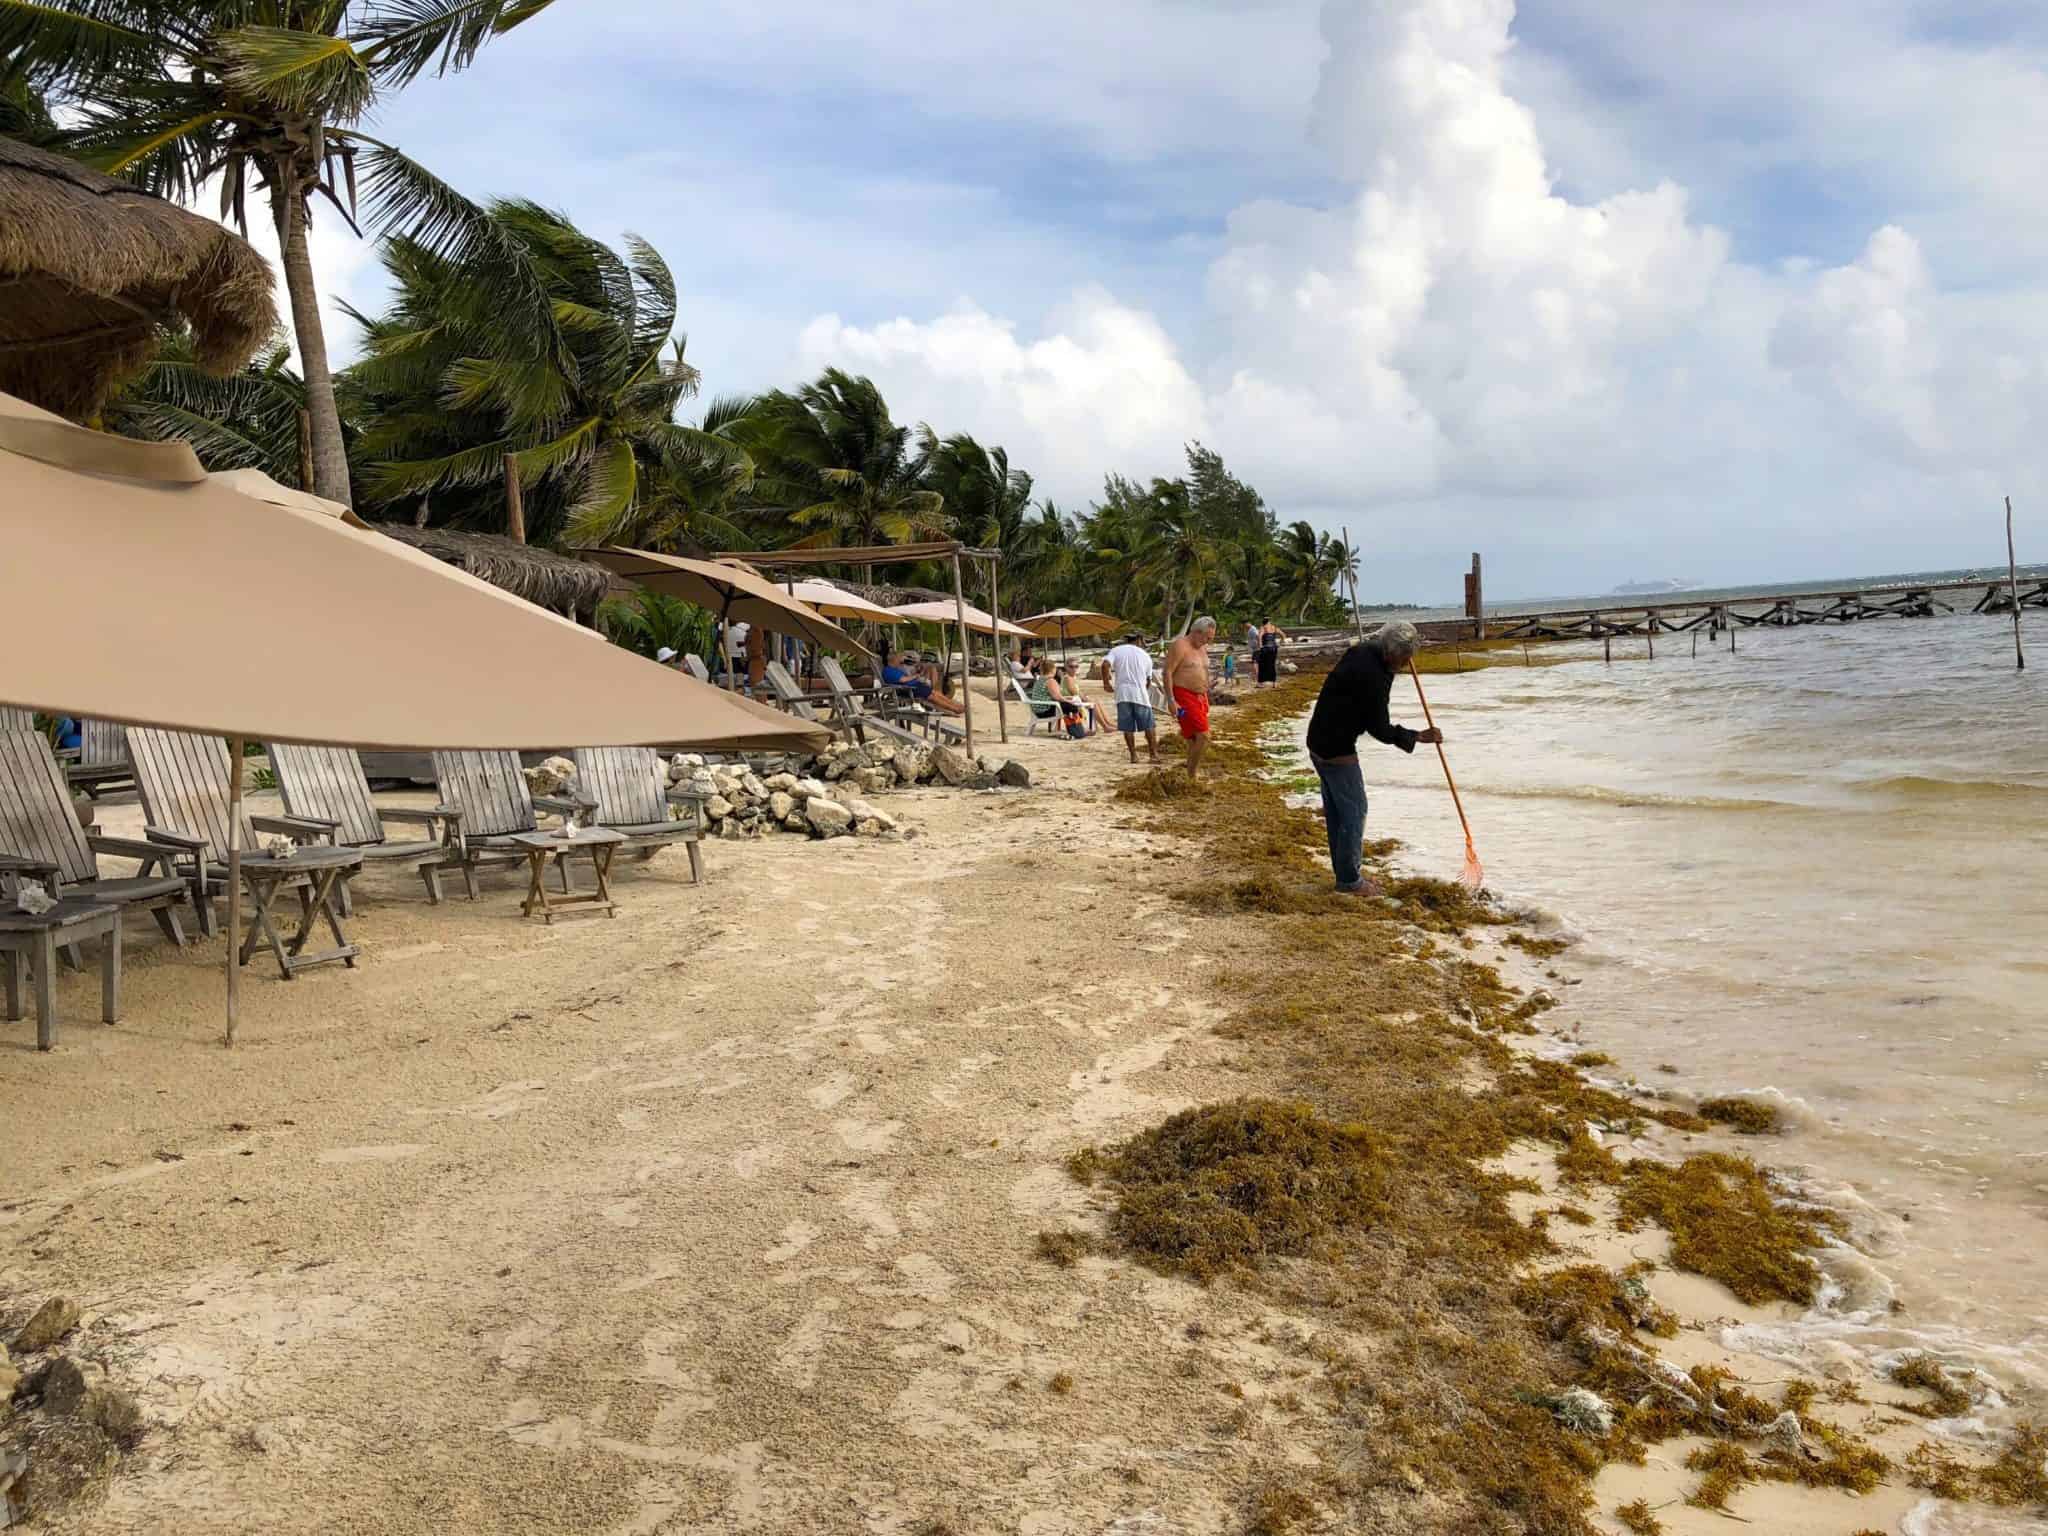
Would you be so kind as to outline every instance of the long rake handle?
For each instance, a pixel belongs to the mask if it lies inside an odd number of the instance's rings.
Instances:
[[[1436,748],[1468,845],[1472,842],[1471,830],[1462,807],[1462,802],[1441,741],[1438,741]],[[1434,730],[1433,717],[1417,671],[1411,658],[1410,669],[1425,716],[1426,724]]]

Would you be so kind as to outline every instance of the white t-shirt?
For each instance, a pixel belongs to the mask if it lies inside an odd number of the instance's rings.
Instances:
[[[1155,672],[1149,653],[1139,646],[1126,642],[1111,649],[1105,658],[1110,669],[1115,702],[1148,705],[1151,701],[1146,685]]]
[[[744,660],[746,653],[746,643],[749,632],[749,625],[743,621],[728,626],[726,632],[726,654],[736,660]]]

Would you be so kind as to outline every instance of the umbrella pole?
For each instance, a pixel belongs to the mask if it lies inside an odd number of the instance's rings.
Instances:
[[[1002,644],[1002,624],[1000,610],[999,577],[999,556],[991,555],[989,569],[991,596],[992,650],[996,668],[995,689],[999,726],[999,739],[1004,745],[1008,744],[1006,711],[1007,679],[1007,650]]]
[[[728,591],[722,601],[717,642],[720,648],[729,693],[737,694],[734,663],[728,636],[729,626],[729,614],[733,595]]]
[[[229,737],[228,873],[226,1046],[232,1048],[235,1042],[239,1006],[241,855],[239,832],[242,816],[244,738]],[[200,879],[205,880],[205,853],[203,849],[196,855],[200,864]]]
[[[966,750],[970,757],[975,755],[974,727],[972,717],[971,672],[971,643],[966,621],[961,569],[961,559],[957,546],[952,556],[952,571],[956,602],[956,618],[961,640],[963,659],[962,699]]]

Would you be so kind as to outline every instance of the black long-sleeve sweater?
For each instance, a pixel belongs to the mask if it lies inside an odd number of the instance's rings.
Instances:
[[[1416,745],[1416,732],[1391,722],[1389,713],[1393,674],[1379,648],[1371,644],[1356,644],[1349,648],[1325,680],[1309,724],[1307,744],[1312,755],[1326,759],[1355,755],[1359,735],[1369,734],[1376,740],[1411,753]]]

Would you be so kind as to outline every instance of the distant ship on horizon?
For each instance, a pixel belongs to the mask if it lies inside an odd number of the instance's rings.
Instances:
[[[1695,590],[1699,589],[1700,583],[1692,579],[1664,578],[1660,579],[1624,583],[1612,589],[1609,596],[1630,596],[1655,595]]]

